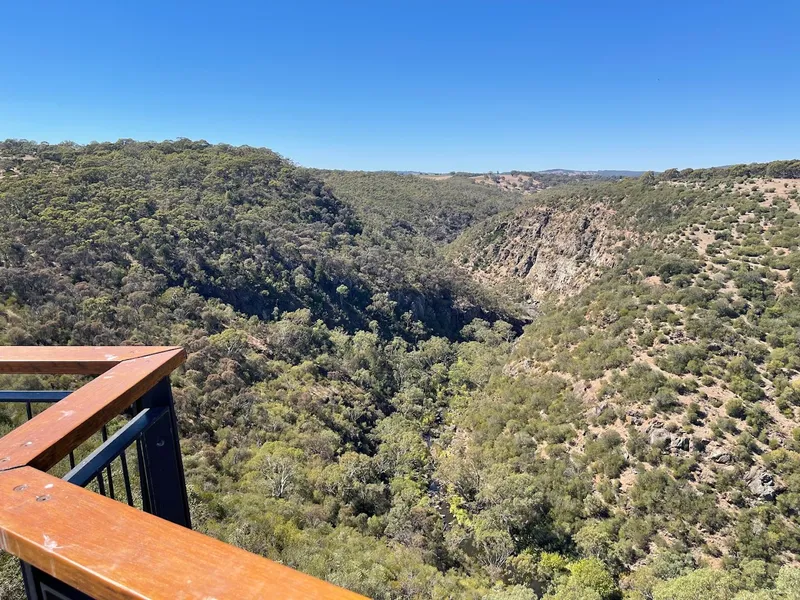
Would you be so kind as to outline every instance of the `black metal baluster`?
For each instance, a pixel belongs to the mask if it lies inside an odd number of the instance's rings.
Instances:
[[[27,420],[31,420],[33,416],[32,411],[32,407],[30,402],[26,402],[26,406]]]
[[[136,444],[138,469],[142,501],[142,510],[145,512],[151,513],[150,497],[147,479],[147,471],[144,460],[141,439],[137,439]]]
[[[132,491],[131,487],[126,455],[124,450],[120,456],[122,468],[124,485],[126,494],[127,502],[129,506],[134,506]]]
[[[112,499],[116,499],[114,491],[113,478],[111,466],[110,461],[109,464],[106,468],[108,483],[109,494]],[[108,426],[104,425],[101,431],[102,441],[106,442],[108,438],[107,427]]]

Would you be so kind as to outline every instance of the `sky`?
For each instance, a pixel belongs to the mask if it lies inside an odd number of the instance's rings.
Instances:
[[[449,1],[204,2],[27,1],[4,3],[0,20],[0,138],[79,142],[189,138],[269,148],[304,166],[369,170],[466,171],[544,170],[552,168],[657,170],[800,158],[800,2],[695,1],[691,2]]]

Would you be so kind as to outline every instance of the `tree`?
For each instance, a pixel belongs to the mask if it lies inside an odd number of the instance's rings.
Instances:
[[[698,569],[688,574],[657,585],[653,589],[652,596],[653,600],[696,600],[700,598],[707,600],[732,600],[736,594],[737,588],[731,575],[723,571],[714,569]]]
[[[556,592],[552,597],[553,600],[576,600],[580,598],[593,598],[599,600],[609,600],[616,594],[617,589],[613,579],[602,563],[598,559],[591,558],[577,561],[568,565],[569,576],[558,588]]]
[[[303,452],[282,442],[268,442],[261,447],[253,459],[254,464],[265,481],[268,494],[275,498],[286,498],[295,488],[302,463]]]

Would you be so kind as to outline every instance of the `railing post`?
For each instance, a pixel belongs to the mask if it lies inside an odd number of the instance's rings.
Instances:
[[[156,421],[142,436],[137,448],[144,511],[191,529],[190,515],[178,433],[177,421],[169,377],[165,377],[137,402],[138,409],[163,407],[168,409],[168,415]]]
[[[26,595],[29,600],[93,600],[91,597],[47,574],[27,563],[20,561],[22,570],[23,579]]]

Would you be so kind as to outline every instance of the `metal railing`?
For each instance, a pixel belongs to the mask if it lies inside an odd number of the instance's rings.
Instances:
[[[76,391],[0,391],[0,403],[24,403],[27,420],[0,439],[0,547],[20,558],[26,594],[30,600],[76,600],[198,598],[325,598],[355,600],[360,596],[190,531],[191,521],[169,373],[186,359],[181,348],[0,348],[0,373],[75,374],[99,376]],[[60,480],[46,473],[68,458],[69,469]],[[95,448],[85,442],[100,433]],[[41,412],[33,411],[41,402],[50,406]]]
[[[117,500],[117,489],[128,505],[191,529],[191,522],[178,436],[177,424],[169,378],[165,377],[123,412],[129,419],[110,437],[107,423],[102,425],[100,432],[102,443],[76,464],[75,450],[71,450],[68,455],[70,470],[61,478],[65,481],[84,488],[93,483],[100,495]],[[55,598],[67,600],[88,598],[86,595],[22,561],[21,566],[27,597],[31,600],[48,600]],[[68,397],[72,391],[32,391],[0,390],[0,403],[24,403],[27,422],[34,418],[34,404],[54,404]],[[128,450],[135,447],[136,470],[132,473],[126,454]],[[120,467],[117,479],[121,479],[122,486],[115,485],[115,460]],[[135,494],[131,476],[138,485]]]

